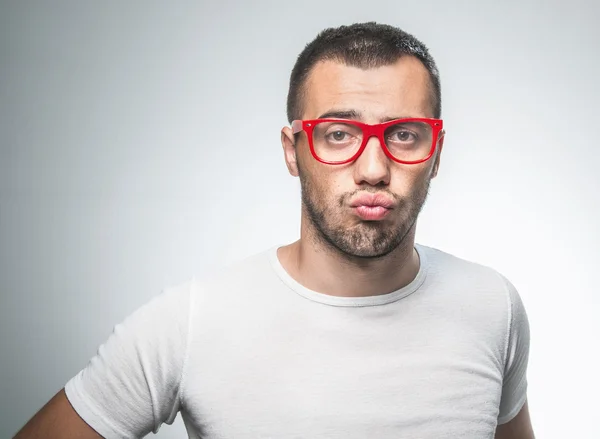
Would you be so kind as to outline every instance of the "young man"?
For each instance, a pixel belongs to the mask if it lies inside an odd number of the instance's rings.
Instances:
[[[394,27],[370,23],[325,30],[302,51],[292,72],[288,101],[289,126],[281,134],[286,165],[292,175],[300,178],[302,190],[301,236],[297,242],[254,256],[204,281],[194,280],[164,292],[117,326],[96,357],[28,423],[17,438],[124,438],[144,436],[181,413],[190,437],[207,439],[282,438],[494,438],[533,439],[526,399],[529,328],[524,306],[513,286],[498,272],[415,243],[415,225],[433,177],[437,174],[444,140],[439,77],[435,64],[422,42]]]

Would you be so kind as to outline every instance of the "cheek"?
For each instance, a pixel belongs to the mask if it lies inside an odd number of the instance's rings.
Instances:
[[[413,165],[408,165],[409,167],[398,170],[392,174],[391,191],[399,195],[403,195],[405,196],[416,191],[424,185],[429,179],[431,172],[431,166]]]
[[[337,199],[340,192],[339,182],[329,174],[327,173],[314,173],[313,176],[313,186],[318,194],[321,202],[326,203],[331,203],[333,199]]]
[[[318,165],[316,166],[309,166],[306,170],[307,187],[314,202],[326,207],[337,207],[342,196],[347,193],[352,192],[355,188],[348,185],[348,181],[352,182],[351,177],[345,176],[343,172],[339,172],[335,169],[322,168],[327,165]]]
[[[327,193],[330,200],[335,200],[336,202],[343,196],[351,193],[357,190],[353,177],[352,170],[350,167],[344,166],[333,166],[331,170],[322,176],[324,189]]]

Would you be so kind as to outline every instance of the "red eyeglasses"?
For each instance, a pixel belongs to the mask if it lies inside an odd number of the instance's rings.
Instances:
[[[443,124],[442,119],[418,118],[405,118],[372,125],[352,120],[338,119],[294,120],[292,124],[293,134],[306,131],[311,152],[314,158],[321,163],[334,165],[345,164],[356,160],[364,150],[370,137],[377,137],[387,157],[396,162],[404,164],[416,164],[424,162],[433,156]]]

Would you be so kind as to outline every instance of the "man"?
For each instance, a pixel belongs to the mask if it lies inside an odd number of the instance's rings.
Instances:
[[[247,259],[204,281],[194,280],[167,290],[117,326],[96,357],[26,425],[17,438],[111,438],[142,437],[181,413],[190,437],[211,439],[270,438],[495,438],[533,439],[526,399],[529,328],[524,306],[513,286],[496,271],[414,243],[416,219],[426,199],[431,179],[437,175],[444,140],[439,75],[427,48],[415,38],[394,27],[370,23],[325,30],[302,51],[292,72],[288,100],[289,127],[283,128],[281,138],[288,172],[300,178],[302,193],[301,239]]]

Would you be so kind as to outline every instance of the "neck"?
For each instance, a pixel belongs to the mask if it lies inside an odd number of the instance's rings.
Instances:
[[[419,268],[419,257],[414,249],[415,229],[414,224],[400,245],[393,251],[387,255],[377,258],[363,258],[353,257],[343,254],[320,239],[315,239],[303,226],[300,240],[278,249],[278,255],[280,262],[284,268],[294,279],[307,288],[317,292],[336,296],[359,297],[386,294],[399,289],[409,284],[417,275]]]

